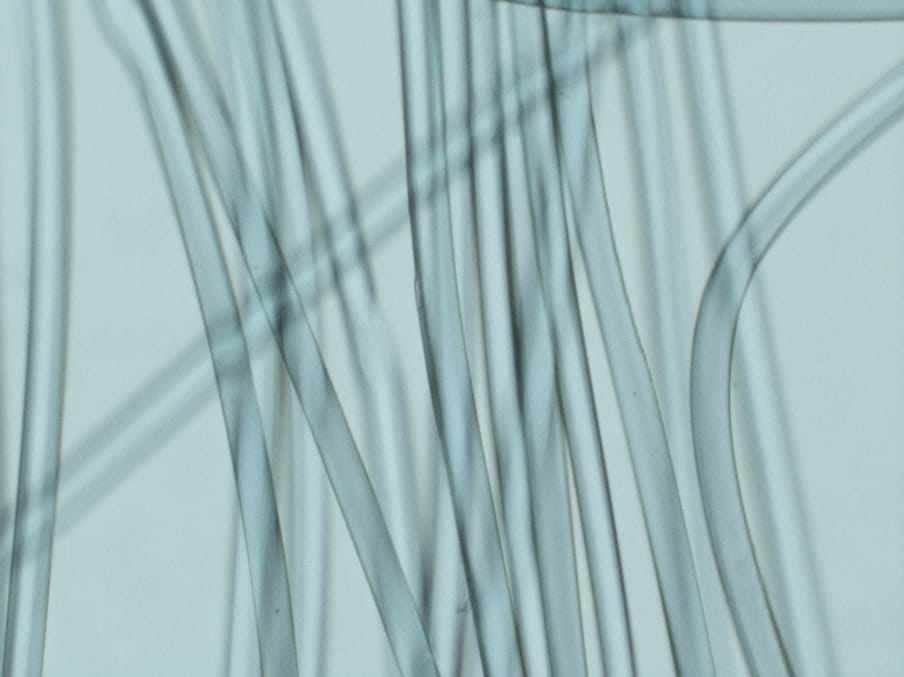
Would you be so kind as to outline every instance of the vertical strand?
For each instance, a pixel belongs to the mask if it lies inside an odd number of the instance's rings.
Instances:
[[[413,152],[416,138],[432,138],[438,154],[446,132],[435,49],[437,37],[434,4],[429,0],[398,0],[409,198],[416,271],[416,296],[430,384],[455,512],[456,522],[484,671],[487,677],[518,677],[524,671],[504,559],[475,413],[457,295],[447,199],[448,158],[443,152],[441,173],[434,179],[440,191],[430,204],[426,203],[419,184],[423,160]]]
[[[28,118],[31,126],[31,256],[25,392],[15,518],[2,668],[4,677],[27,677],[41,675],[43,659],[50,579],[53,534],[56,514],[62,427],[69,297],[70,193],[68,116],[68,92],[65,74],[65,39],[61,4],[55,0],[22,0],[18,3],[23,22],[27,71],[26,82],[30,83]],[[46,482],[51,489],[49,498],[33,507],[36,498],[41,497]]]
[[[540,287],[548,310],[556,370],[556,383],[565,426],[566,441],[572,464],[581,523],[588,554],[592,593],[600,631],[600,643],[605,656],[611,655],[614,659],[605,666],[616,674],[633,674],[634,670],[623,573],[594,395],[590,378],[583,330],[579,314],[566,226],[564,197],[554,132],[555,126],[553,102],[557,94],[548,51],[544,10],[528,12],[512,12],[510,28],[515,42],[537,45],[537,57],[547,65],[546,104],[534,114],[520,117],[521,144],[525,152],[522,164],[527,180],[527,199],[530,205]]]

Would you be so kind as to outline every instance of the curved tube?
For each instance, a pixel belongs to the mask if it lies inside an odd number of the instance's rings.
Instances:
[[[740,331],[735,374],[740,374],[742,416],[749,424],[753,466],[760,494],[766,498],[764,510],[767,527],[764,531],[772,568],[776,572],[779,591],[774,601],[777,616],[786,622],[790,659],[799,674],[830,677],[838,673],[809,537],[795,465],[790,455],[791,443],[787,417],[779,397],[780,379],[763,299],[755,282],[750,292]],[[717,38],[717,23],[690,21],[681,23],[685,59],[690,77],[696,137],[701,154],[707,186],[707,208],[715,242],[723,243],[744,213],[740,160],[729,109]],[[711,551],[695,469],[692,505],[695,524],[700,523],[700,538],[706,542],[703,577],[716,621],[708,625],[713,636],[714,655],[726,645],[733,627]]]
[[[705,288],[697,320],[692,354],[691,397],[694,444],[705,509],[720,573],[748,660],[755,674],[764,677],[793,674],[788,662],[786,648],[773,619],[746,522],[734,461],[730,413],[730,379],[733,344],[741,306],[757,266],[794,214],[827,179],[872,138],[904,111],[904,64],[893,70],[816,138],[808,148],[799,155],[755,203],[720,254]]]

